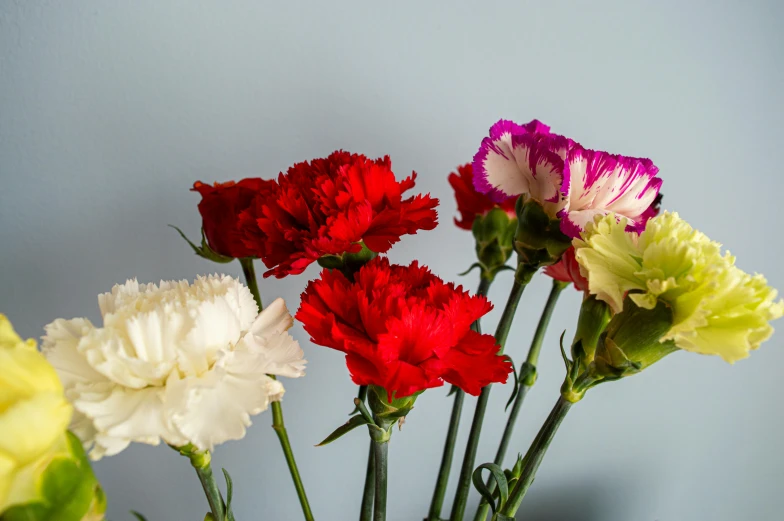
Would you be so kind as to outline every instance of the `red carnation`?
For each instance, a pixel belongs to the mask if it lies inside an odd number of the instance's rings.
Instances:
[[[471,324],[491,310],[492,306],[485,297],[473,296],[451,283],[446,283],[415,262],[407,266],[391,265],[386,258],[375,258],[361,268],[352,282],[337,270],[323,270],[319,279],[310,282],[302,296],[302,301],[296,317],[304,326],[314,343],[344,352],[353,381],[360,385],[374,385],[386,389],[389,400],[405,397],[449,382],[474,395],[478,395],[483,387],[491,383],[505,382],[513,367],[507,359],[498,355],[499,347],[491,335],[477,333],[471,329]]]
[[[284,174],[280,173],[275,189],[266,195],[257,197],[241,217],[246,246],[270,268],[264,276],[274,275],[279,278],[292,274],[299,274],[310,264],[325,255],[338,255],[360,252],[363,242],[372,252],[384,253],[403,235],[433,229],[437,223],[436,200],[427,195],[417,195],[404,199],[401,194],[414,187],[415,174],[399,182],[392,171],[389,156],[371,161],[365,156],[338,150],[326,158],[295,164]]]
[[[516,196],[507,198],[504,202],[498,205],[485,194],[477,192],[473,183],[473,166],[471,162],[457,167],[457,173],[450,173],[448,180],[455,193],[460,219],[455,218],[455,224],[462,229],[471,230],[475,219],[479,215],[484,215],[496,206],[502,207],[511,217],[515,217],[515,210]]]
[[[575,288],[580,291],[588,292],[588,281],[581,275],[579,263],[575,260],[574,247],[570,246],[565,252],[559,261],[555,265],[547,266],[544,270],[545,274],[559,281],[573,283]]]
[[[268,193],[275,182],[256,178],[250,178],[235,182],[217,183],[210,185],[197,181],[192,190],[201,193],[202,199],[198,206],[203,221],[202,227],[209,246],[214,251],[224,256],[238,258],[254,256],[252,252],[244,245],[242,233],[239,226],[239,214],[247,208],[258,194]]]

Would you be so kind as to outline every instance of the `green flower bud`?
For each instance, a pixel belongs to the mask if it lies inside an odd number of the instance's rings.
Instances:
[[[518,270],[518,276],[529,277],[533,275],[538,268],[556,263],[571,244],[571,239],[560,231],[560,220],[550,218],[545,211],[541,204],[523,195],[517,200],[516,211],[518,218],[518,225],[514,243],[514,247],[519,257],[519,263],[528,268],[522,271]],[[521,282],[528,282],[528,280],[521,280]]]
[[[593,361],[600,336],[606,329],[611,317],[611,310],[605,302],[598,300],[594,295],[590,295],[582,301],[576,330],[571,349],[573,360],[585,369]]]
[[[508,214],[505,210],[495,207],[484,215],[477,215],[474,221],[472,230],[476,243],[476,252],[482,271],[482,277],[492,281],[498,272],[505,268],[507,262],[514,251],[514,239],[517,228],[517,218]]]

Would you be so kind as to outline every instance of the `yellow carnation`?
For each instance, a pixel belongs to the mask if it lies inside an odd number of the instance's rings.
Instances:
[[[623,309],[623,301],[626,296],[643,309],[653,309],[660,300],[673,308],[673,325],[661,340],[673,340],[678,348],[700,353],[717,355],[730,362],[744,358],[772,334],[773,329],[768,322],[784,315],[784,303],[776,300],[777,291],[768,286],[764,276],[747,274],[734,265],[734,257],[721,251],[721,245],[693,228],[675,213],[665,213],[650,220],[642,233],[626,232],[626,219],[617,220],[613,215],[605,216],[588,225],[581,240],[574,240],[575,255],[584,276],[588,279],[590,292],[609,304],[616,313]]]
[[[78,440],[66,431],[73,411],[63,394],[63,388],[55,370],[37,350],[35,341],[31,339],[24,341],[17,335],[6,316],[0,314],[0,421],[0,518],[27,519],[25,511],[30,507],[37,513],[69,513],[61,519],[102,519],[105,502]]]

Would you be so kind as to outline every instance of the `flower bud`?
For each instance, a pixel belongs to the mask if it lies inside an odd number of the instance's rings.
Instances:
[[[581,306],[576,330],[571,349],[573,360],[585,369],[593,361],[599,339],[610,321],[611,311],[608,305],[604,302],[599,300],[594,295],[589,295],[583,301]]]
[[[476,254],[482,269],[482,277],[488,280],[493,280],[496,274],[503,269],[514,251],[514,239],[517,228],[517,218],[499,207],[495,207],[483,215],[477,215],[474,221],[472,230],[476,243]]]
[[[519,263],[527,267],[524,271],[518,270],[518,277],[531,277],[539,267],[547,266],[556,263],[571,244],[571,239],[560,230],[560,221],[549,217],[540,203],[523,195],[517,200],[516,211],[518,218],[518,225],[514,243],[514,247],[519,257]],[[521,280],[521,282],[528,282],[528,280]]]
[[[622,312],[615,315],[610,322],[605,333],[600,338],[597,346],[592,372],[604,380],[612,380],[635,374],[678,349],[672,341],[661,342],[662,337],[672,328],[673,318],[672,308],[663,302],[658,302],[654,309],[646,309],[637,306],[631,298],[626,298]]]

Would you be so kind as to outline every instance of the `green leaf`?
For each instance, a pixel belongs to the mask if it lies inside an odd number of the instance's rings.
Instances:
[[[328,436],[324,440],[315,446],[323,446],[336,440],[356,428],[370,423],[361,415],[357,415],[351,417],[346,423],[339,427]]]
[[[484,267],[479,262],[475,262],[477,263],[472,264],[468,269],[463,272],[458,274],[458,276],[464,276],[471,272],[474,268],[480,268],[480,270],[484,270]]]
[[[140,513],[134,510],[131,510],[130,513],[139,521],[147,521],[147,519]]]
[[[188,238],[181,229],[176,226],[169,224],[168,226],[176,230],[180,235],[190,246],[197,255],[201,256],[201,252],[199,247]],[[132,511],[135,515],[138,513]]]
[[[498,506],[499,509],[507,502],[509,492],[507,480],[503,470],[500,466],[492,463],[486,463],[477,467],[472,475],[472,480],[475,487],[480,494],[490,506],[495,515]],[[482,478],[482,470],[488,469],[497,485],[500,498],[499,504],[496,506],[493,495],[484,482]]]
[[[359,388],[357,398],[358,398],[363,402],[366,400],[368,389],[366,385],[362,385],[364,386],[359,386]],[[355,407],[353,411],[348,415],[351,416],[360,412],[359,407],[355,405]]]
[[[202,231],[202,237],[201,246],[198,246],[190,240],[187,237],[181,229],[173,225],[168,225],[177,231],[180,235],[189,245],[193,250],[196,255],[211,261],[218,263],[227,263],[231,262],[235,259],[232,257],[225,256],[211,249],[207,241],[203,228]]]
[[[508,408],[514,401],[519,391],[520,385],[519,387],[520,382],[517,373],[514,368],[514,363],[510,355],[504,355],[505,358],[509,360],[513,367],[512,373],[514,378],[514,384],[511,396],[505,406],[504,410],[506,411]]]
[[[453,395],[460,390],[458,386],[452,385],[447,395],[446,396],[448,397]]]
[[[227,495],[225,507],[227,513],[230,511],[233,492],[233,483],[231,478],[229,474],[224,467],[221,472],[223,472],[227,487]]]

